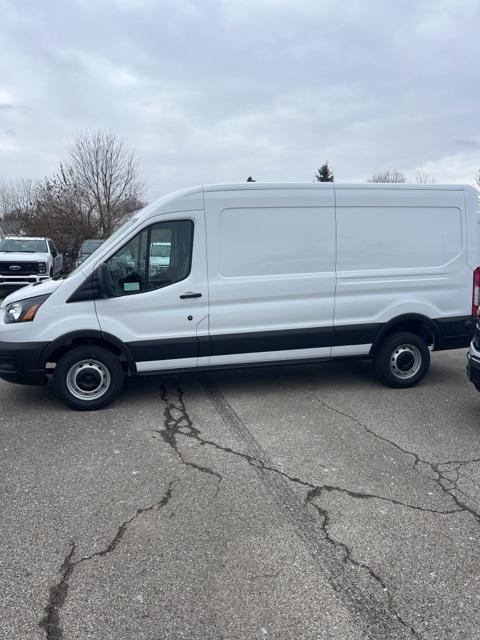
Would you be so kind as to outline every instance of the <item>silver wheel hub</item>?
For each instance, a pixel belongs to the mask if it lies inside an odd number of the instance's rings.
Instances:
[[[395,377],[402,379],[409,379],[415,376],[421,368],[422,360],[422,356],[420,351],[417,346],[409,344],[403,344],[396,347],[391,354],[390,359],[390,368]]]
[[[111,376],[107,367],[100,361],[93,359],[84,359],[71,366],[66,377],[66,384],[70,393],[77,399],[91,401],[96,400],[104,395],[110,387],[111,381]]]

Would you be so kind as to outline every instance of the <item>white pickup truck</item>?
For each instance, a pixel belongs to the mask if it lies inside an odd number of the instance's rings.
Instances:
[[[52,240],[48,238],[6,237],[0,241],[0,288],[19,288],[31,284],[40,282],[61,275],[63,268],[63,255],[58,252]]]

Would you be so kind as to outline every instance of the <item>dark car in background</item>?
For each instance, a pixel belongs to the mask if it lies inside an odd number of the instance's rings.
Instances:
[[[79,250],[75,265],[77,267],[81,265],[86,259],[90,255],[99,247],[103,244],[104,240],[102,239],[86,239],[82,244]]]

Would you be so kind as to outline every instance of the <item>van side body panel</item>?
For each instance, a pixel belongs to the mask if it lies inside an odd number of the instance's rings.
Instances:
[[[348,327],[376,326],[380,328],[397,318],[401,320],[413,314],[435,322],[437,338],[456,334],[461,324],[463,336],[458,338],[461,345],[468,340],[469,328],[464,325],[469,321],[471,310],[472,268],[467,261],[467,214],[462,190],[416,188],[412,184],[411,188],[374,188],[336,187],[337,221],[337,280],[334,321],[340,343],[342,332]],[[333,356],[338,352],[334,347]]]
[[[211,345],[210,365],[218,365],[316,357],[327,357],[331,355],[335,281],[335,215],[333,186],[325,188],[245,189],[238,191],[205,191],[205,203],[207,227],[209,296],[209,318]]]
[[[477,190],[470,186],[463,186],[463,192],[465,205],[466,217],[467,243],[467,262],[473,270],[480,266],[480,195]]]

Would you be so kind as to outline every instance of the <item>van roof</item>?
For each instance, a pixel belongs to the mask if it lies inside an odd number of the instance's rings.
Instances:
[[[319,183],[310,182],[298,183],[282,183],[243,182],[239,183],[224,183],[199,185],[169,193],[153,201],[142,209],[132,214],[132,216],[139,216],[142,220],[151,217],[159,213],[163,209],[168,209],[172,205],[180,207],[180,211],[195,210],[203,207],[203,194],[207,192],[236,191],[269,190],[308,189],[308,190],[333,188],[337,190],[350,189],[373,190],[412,190],[435,191],[460,191],[464,190],[475,191],[471,185],[438,184],[429,185],[408,183]]]
[[[472,185],[440,184],[397,183],[347,183],[325,182],[307,182],[291,183],[275,182],[271,183],[253,182],[244,182],[240,183],[224,183],[203,185],[203,191],[244,190],[283,189],[317,189],[334,187],[336,189],[407,189],[436,190],[451,190],[458,191],[462,190],[466,187],[472,189]],[[195,190],[199,190],[198,186]]]

